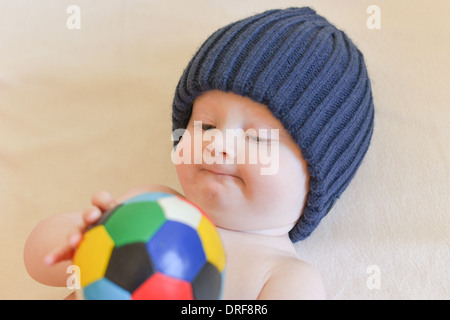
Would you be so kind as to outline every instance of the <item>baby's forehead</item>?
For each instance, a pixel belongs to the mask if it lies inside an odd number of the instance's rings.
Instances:
[[[268,107],[249,98],[230,92],[225,92],[217,90],[213,90],[205,93],[196,99],[194,101],[192,115],[195,117],[202,117],[200,116],[221,118],[226,117],[234,117],[247,120],[246,122],[264,125],[270,129],[284,129],[284,127],[280,121],[280,120],[275,117]]]

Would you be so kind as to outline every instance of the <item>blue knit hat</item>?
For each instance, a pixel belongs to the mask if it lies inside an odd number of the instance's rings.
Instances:
[[[220,29],[210,36],[194,56],[185,70],[178,84],[175,94],[172,113],[173,129],[186,128],[192,112],[193,101],[205,91],[216,89],[248,97],[267,106],[281,122],[298,145],[307,164],[310,181],[305,207],[297,223],[289,234],[293,243],[309,236],[349,184],[368,149],[374,126],[374,111],[371,87],[362,53],[357,48],[347,36],[310,8],[290,8],[282,10],[271,10],[233,23]]]

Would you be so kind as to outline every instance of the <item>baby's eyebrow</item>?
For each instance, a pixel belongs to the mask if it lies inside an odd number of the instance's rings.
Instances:
[[[210,123],[214,122],[213,119],[208,113],[204,112],[193,112],[191,115],[191,119],[197,121],[207,122]]]
[[[254,121],[254,120],[249,121],[249,125],[246,127],[257,129],[266,129],[270,130],[273,129],[277,129],[279,130],[283,128],[280,126],[261,119],[261,120]]]

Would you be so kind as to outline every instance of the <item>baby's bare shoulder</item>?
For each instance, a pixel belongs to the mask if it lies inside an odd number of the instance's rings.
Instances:
[[[258,299],[325,299],[325,292],[321,276],[310,264],[293,257],[287,257],[280,260],[274,268],[270,272],[268,279],[263,288]]]

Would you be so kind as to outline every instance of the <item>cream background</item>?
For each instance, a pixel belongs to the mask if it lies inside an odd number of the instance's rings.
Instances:
[[[0,0],[0,299],[59,299],[71,292],[66,288],[45,287],[31,279],[24,268],[22,256],[25,239],[37,222],[59,212],[78,210],[86,207],[93,192],[106,188],[116,196],[133,187],[148,183],[162,183],[180,190],[174,168],[170,161],[171,103],[174,90],[183,69],[202,42],[216,29],[237,19],[272,8],[309,5],[346,32],[364,53],[372,81],[376,113],[376,126],[370,151],[351,185],[311,237],[296,245],[300,257],[314,265],[322,274],[330,299],[450,299],[450,217],[449,87],[450,73],[450,2],[446,0],[423,1],[415,0],[340,0],[303,1],[247,0],[95,0]],[[381,10],[381,30],[371,30],[366,27],[367,6],[377,4]],[[66,7],[76,3],[81,9],[81,30],[68,30]],[[367,268],[373,265],[380,269],[380,289],[369,290]]]

